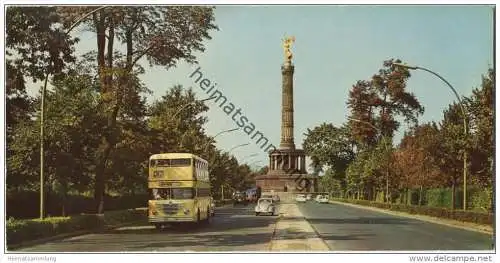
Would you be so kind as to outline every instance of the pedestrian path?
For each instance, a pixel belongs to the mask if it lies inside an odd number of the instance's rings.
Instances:
[[[296,252],[311,251],[329,251],[329,249],[325,242],[318,236],[311,226],[305,219],[296,204],[290,203],[281,204],[280,209],[280,217],[276,224],[274,234],[270,246],[270,251],[292,251]]]

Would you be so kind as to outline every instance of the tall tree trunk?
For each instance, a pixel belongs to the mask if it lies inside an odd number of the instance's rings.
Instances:
[[[408,197],[409,195],[409,188],[407,188],[409,187],[405,188],[405,204],[408,205],[409,205],[410,198]]]
[[[62,212],[61,210],[62,217],[65,217],[66,215],[66,210],[67,194],[67,185],[68,184],[64,183],[62,189]]]
[[[424,186],[420,185],[419,198],[418,205],[421,206],[422,204],[423,187]]]
[[[455,210],[456,206],[455,205],[455,195],[456,197],[455,192],[456,184],[455,180],[453,180],[452,185],[451,198],[452,196],[451,200],[452,204],[451,205],[451,209],[454,210]]]
[[[111,132],[109,124],[107,127],[103,127],[103,134],[97,156],[95,176],[95,185],[94,196],[96,204],[96,213],[101,214],[104,212],[105,169],[108,156],[111,149],[109,138]],[[106,29],[105,22],[105,15],[103,11],[99,11],[99,15],[94,14],[94,21],[97,33],[97,58],[102,99],[102,106],[106,112],[106,107],[109,103],[109,96],[110,88],[107,81],[108,80],[107,75],[108,70],[106,68],[105,53],[106,37],[105,33]]]

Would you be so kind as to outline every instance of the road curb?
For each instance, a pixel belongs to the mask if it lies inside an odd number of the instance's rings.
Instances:
[[[272,238],[268,249],[275,252],[292,251],[298,252],[299,251],[304,251],[308,253],[319,251],[330,251],[330,247],[328,245],[321,237],[315,228],[310,223],[295,204],[291,203],[292,207],[284,213],[281,213],[279,218],[276,222]]]
[[[447,226],[480,233],[492,235],[494,232],[492,227],[485,225],[481,225],[453,220],[434,217],[429,216],[425,215],[411,214],[403,212],[395,211],[373,207],[366,206],[348,203],[337,201],[330,201],[330,203],[343,205],[368,210],[379,212],[392,215],[404,217],[426,222]]]
[[[316,228],[312,223],[310,223],[308,219],[304,217],[304,220],[308,223],[315,233],[320,240],[321,238],[321,241],[326,248],[328,248],[329,251],[333,250],[328,243],[324,240],[322,236]]]
[[[61,234],[53,236],[32,240],[16,244],[11,245],[7,245],[7,251],[15,251],[20,249],[29,247],[42,244],[48,242],[65,239],[67,238],[96,233],[103,231],[107,231],[118,228],[134,224],[145,221],[143,220],[136,220],[136,221],[124,223],[116,225],[108,226],[103,226],[105,227],[89,230],[84,230],[68,233]]]
[[[268,245],[268,251],[272,251],[273,243],[273,242],[275,239],[277,233],[277,229],[278,223],[282,218],[284,216],[280,213],[276,220],[274,224],[273,231],[271,238]]]

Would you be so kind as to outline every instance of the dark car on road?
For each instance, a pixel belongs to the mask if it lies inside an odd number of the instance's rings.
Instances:
[[[242,192],[236,192],[233,196],[233,203],[234,205],[241,204],[246,205],[248,202],[246,197],[246,193]]]

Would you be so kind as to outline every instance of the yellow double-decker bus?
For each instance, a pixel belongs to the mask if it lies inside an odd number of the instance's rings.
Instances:
[[[210,183],[208,165],[207,161],[193,154],[185,153],[164,153],[152,155],[149,160],[148,188],[151,196],[148,202],[148,221],[160,230],[163,225],[182,222],[209,223],[211,215],[211,208]]]

